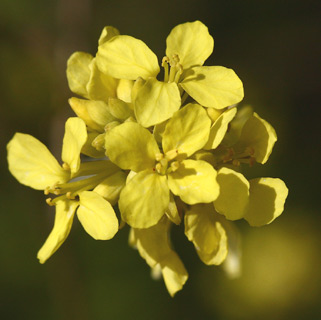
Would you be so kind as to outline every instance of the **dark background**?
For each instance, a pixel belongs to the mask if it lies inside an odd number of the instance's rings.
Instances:
[[[0,109],[1,178],[0,207],[0,313],[2,319],[209,319],[321,319],[320,194],[320,114],[319,110],[320,66],[320,1],[243,0],[223,1],[187,0],[183,1],[65,0],[33,1],[17,0],[0,0]],[[56,254],[44,265],[37,263],[36,254],[52,228],[54,212],[46,207],[43,194],[18,184],[7,170],[5,145],[17,131],[32,134],[47,145],[60,160],[64,121],[71,113],[66,100],[72,95],[68,88],[65,73],[66,61],[73,51],[85,51],[95,54],[99,35],[104,25],[113,25],[123,33],[144,40],[160,59],[164,56],[166,36],[176,24],[197,19],[206,24],[215,40],[215,49],[207,64],[233,68],[242,80],[245,88],[244,104],[251,104],[260,115],[275,127],[279,139],[267,165],[254,167],[251,176],[281,177],[288,185],[290,192],[283,215],[270,225],[262,228],[250,228],[246,223],[238,222],[243,242],[243,276],[237,280],[228,280],[221,268],[204,266],[198,259],[191,244],[179,235],[175,241],[175,246],[191,276],[183,289],[174,299],[170,298],[163,283],[151,280],[146,263],[127,244],[128,228],[121,230],[112,241],[93,241],[83,230],[76,218],[69,238]]]

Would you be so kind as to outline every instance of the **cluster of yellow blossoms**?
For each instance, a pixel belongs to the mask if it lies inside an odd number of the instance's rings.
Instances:
[[[136,248],[154,272],[163,276],[167,288],[171,296],[181,289],[188,277],[186,269],[171,245],[169,234],[173,226],[183,224],[187,239],[192,242],[201,260],[207,265],[220,265],[228,254],[228,220],[244,219],[252,226],[262,226],[271,222],[282,213],[288,191],[282,180],[273,178],[260,178],[248,180],[240,171],[243,165],[263,164],[267,161],[277,137],[272,126],[247,107],[238,110],[236,104],[243,100],[243,84],[233,70],[219,66],[203,66],[204,62],[213,52],[214,42],[206,26],[198,21],[176,25],[167,38],[166,56],[162,59],[163,81],[159,79],[160,68],[157,57],[142,41],[126,35],[120,35],[118,30],[112,27],[105,27],[99,39],[98,51],[95,57],[87,53],[77,51],[68,59],[67,76],[71,91],[83,98],[70,98],[69,103],[77,116],[69,118],[66,122],[62,150],[62,166],[41,142],[29,135],[17,133],[8,144],[8,157],[9,169],[19,182],[52,195],[46,202],[56,207],[56,214],[53,230],[38,254],[39,262],[44,263],[64,242],[70,231],[75,213],[88,234],[95,239],[105,240],[113,238],[117,231],[127,223],[130,227],[129,243]]]

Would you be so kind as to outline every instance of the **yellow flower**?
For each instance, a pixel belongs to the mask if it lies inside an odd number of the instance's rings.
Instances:
[[[188,274],[183,264],[177,254],[171,247],[169,239],[169,234],[171,223],[165,216],[155,226],[145,229],[138,229],[132,228],[130,234],[129,241],[131,246],[137,248],[142,258],[146,260],[147,264],[151,267],[154,272],[160,271],[163,277],[169,293],[173,297],[177,291],[181,290],[188,278]]]
[[[284,204],[288,194],[288,190],[285,184],[282,180],[274,178],[260,178],[248,180],[240,173],[228,168],[223,167],[218,172],[217,180],[220,186],[220,193],[214,204],[216,211],[220,213],[230,220],[235,220],[243,218],[252,226],[262,226],[270,223],[282,213],[284,208]]]
[[[235,108],[223,112],[217,119],[211,129],[211,133],[217,122],[222,119],[221,124],[216,135],[209,139],[204,148],[213,149],[210,154],[212,158],[207,154],[199,155],[202,160],[207,156],[218,170],[217,180],[220,186],[220,194],[214,202],[215,210],[230,220],[245,219],[253,226],[261,226],[270,223],[283,212],[285,200],[288,194],[288,189],[282,180],[271,178],[263,178],[253,179],[249,181],[238,171],[241,164],[248,164],[251,166],[256,162],[263,164],[267,162],[277,138],[275,131],[271,125],[252,111],[251,107],[245,107],[238,112],[235,117]],[[225,131],[225,136],[220,141],[219,145],[214,142],[218,139],[219,131]],[[228,132],[224,128],[223,122],[229,123],[230,127]]]
[[[95,239],[111,239],[118,230],[118,222],[113,209],[108,201],[104,199],[104,196],[92,191],[87,191],[96,188],[101,189],[101,185],[108,179],[118,173],[119,169],[109,161],[91,162],[80,164],[80,152],[87,138],[85,122],[78,118],[69,118],[66,123],[62,151],[63,166],[61,166],[45,146],[39,141],[30,135],[17,133],[7,145],[9,169],[19,182],[38,190],[44,190],[46,194],[52,193],[58,196],[53,201],[50,197],[46,202],[51,205],[56,205],[56,213],[54,227],[48,238],[38,254],[39,262],[44,263],[62,244],[69,234],[76,209],[78,218],[86,231]],[[83,175],[95,175],[88,178],[69,182],[73,178],[78,178]],[[124,178],[119,177],[118,184],[124,183]],[[113,200],[115,190],[109,193]],[[108,195],[104,195],[108,200]]]
[[[201,105],[211,108],[221,109],[239,102],[243,97],[243,87],[242,83],[233,70],[218,66],[202,66],[205,60],[209,57],[213,50],[214,42],[208,31],[207,27],[199,21],[187,23],[176,26],[166,39],[167,46],[166,55],[161,62],[164,69],[164,81],[158,81],[156,77],[160,70],[156,56],[142,41],[126,35],[118,35],[110,39],[99,46],[96,60],[98,68],[105,74],[118,79],[135,80],[141,78],[145,80],[135,96],[134,103],[134,109],[137,120],[142,126],[147,127],[160,123],[170,118],[180,107],[188,95]]]
[[[189,104],[176,112],[166,125],[162,141],[162,150],[160,150],[154,137],[149,131],[137,123],[125,123],[113,129],[106,135],[106,153],[110,160],[123,169],[131,170],[137,173],[131,177],[122,191],[119,200],[119,206],[123,220],[135,228],[147,228],[156,225],[170,205],[170,191],[175,195],[180,197],[186,204],[209,203],[217,198],[219,190],[216,180],[216,172],[211,165],[204,161],[188,159],[194,152],[202,148],[208,138],[210,129],[210,121],[203,107],[196,104]]]
[[[103,151],[105,131],[135,116],[131,104],[131,94],[133,81],[122,79],[116,79],[103,73],[97,68],[96,59],[91,54],[83,52],[74,52],[68,60],[67,65],[67,77],[69,86],[71,91],[85,98],[86,99],[82,99],[74,97],[68,100],[71,107],[78,117],[84,120],[90,132],[86,143],[82,152],[89,156],[99,158],[104,156],[104,149]],[[102,32],[100,37],[98,43],[102,44],[120,33],[118,30],[112,27],[105,27]]]
[[[192,206],[186,211],[184,219],[185,233],[188,239],[192,241],[201,260],[208,265],[218,265],[223,262],[227,255],[228,249],[226,232],[219,220],[211,204],[198,204]]]

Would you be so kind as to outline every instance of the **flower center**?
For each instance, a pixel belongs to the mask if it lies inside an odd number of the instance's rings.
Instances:
[[[157,162],[154,169],[153,170],[158,172],[161,175],[165,175],[175,171],[179,168],[180,164],[181,161],[177,159],[178,154],[178,150],[177,149],[173,149],[164,154],[160,153],[156,155],[156,160]]]
[[[58,200],[69,199],[76,199],[80,191],[87,191],[93,189],[106,178],[110,175],[110,171],[105,170],[107,161],[96,161],[82,163],[82,165],[74,180],[66,183],[57,183],[52,186],[48,186],[44,191],[45,196],[46,195],[52,194],[58,197],[53,199],[48,197],[46,200],[47,204],[51,206],[55,205]]]
[[[183,68],[181,64],[178,62],[180,61],[179,56],[176,54],[170,58],[166,56],[162,59],[162,66],[164,69],[164,82],[173,82],[178,83],[180,79],[180,77],[183,72]]]

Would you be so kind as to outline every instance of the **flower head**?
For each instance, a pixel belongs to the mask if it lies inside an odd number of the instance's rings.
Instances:
[[[156,56],[142,41],[129,36],[121,35],[115,36],[98,47],[97,60],[98,68],[104,73],[118,79],[136,80],[140,78],[144,79],[144,84],[133,100],[136,119],[142,126],[147,127],[160,123],[170,118],[180,107],[188,95],[203,106],[211,108],[221,109],[241,101],[243,97],[243,87],[242,83],[233,70],[218,66],[203,66],[206,59],[211,55],[214,45],[214,40],[210,35],[206,26],[199,21],[186,23],[176,26],[171,32],[167,38],[166,56],[162,59],[162,66],[164,70],[164,82],[155,79],[160,70]]]
[[[62,166],[43,144],[31,136],[17,133],[8,144],[8,157],[9,169],[19,182],[52,195],[46,202],[56,207],[55,226],[38,254],[39,262],[44,263],[67,238],[76,213],[86,232],[96,239],[104,240],[113,238],[119,228],[115,211],[120,211],[120,228],[128,224],[130,228],[129,244],[136,248],[141,256],[151,268],[154,277],[162,277],[171,296],[182,289],[188,277],[187,270],[171,244],[171,230],[175,231],[175,225],[183,224],[186,237],[192,242],[200,259],[207,265],[220,265],[227,259],[225,270],[234,275],[239,272],[239,243],[236,228],[231,225],[233,220],[244,219],[252,226],[261,226],[270,223],[282,213],[288,190],[283,181],[275,178],[257,178],[248,180],[242,172],[243,167],[266,163],[278,138],[272,126],[249,107],[239,109],[237,104],[243,99],[243,84],[233,70],[220,66],[204,66],[205,60],[213,53],[214,41],[203,22],[197,21],[178,25],[170,33],[166,40],[166,54],[160,65],[156,56],[144,42],[127,35],[122,35],[113,27],[105,27],[100,35],[96,57],[84,52],[73,53],[67,63],[67,79],[71,91],[78,96],[69,99],[69,104],[78,117],[67,119],[62,151]],[[164,78],[159,80],[160,66],[164,69]]]

